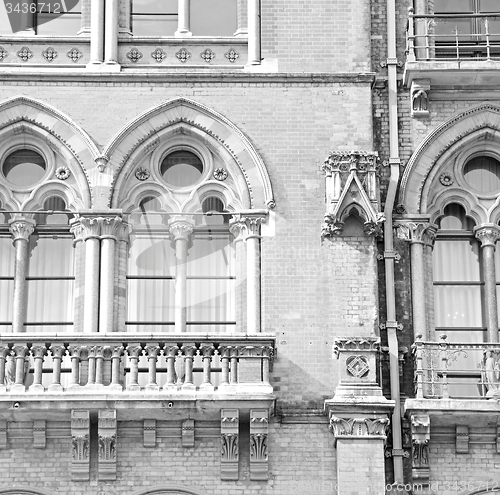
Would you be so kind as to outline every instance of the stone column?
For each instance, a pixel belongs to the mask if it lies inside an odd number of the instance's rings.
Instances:
[[[175,33],[175,37],[187,37],[192,36],[190,29],[190,0],[178,0],[178,27]]]
[[[243,37],[248,35],[248,26],[247,17],[248,11],[247,0],[237,0],[237,30],[234,34],[235,37]]]
[[[261,37],[260,0],[247,0],[248,4],[248,58],[247,65],[261,65]]]
[[[91,0],[91,29],[90,60],[89,65],[100,64],[104,61],[104,0]]]
[[[426,293],[424,255],[424,237],[426,232],[430,225],[427,221],[419,219],[415,221],[398,221],[397,226],[398,237],[410,242],[411,268],[411,283],[413,323],[414,335],[423,335],[426,340],[432,340],[430,333],[430,328],[427,327],[426,314]]]
[[[105,31],[104,54],[104,62],[108,65],[116,65],[118,62],[118,6],[119,0],[106,0],[105,21]]]
[[[498,226],[492,224],[488,225],[482,225],[475,228],[474,231],[476,237],[481,243],[481,254],[483,267],[485,304],[485,316],[489,342],[498,342],[498,317],[496,287],[495,258],[495,247],[497,239],[500,237],[500,230]]]
[[[187,259],[190,237],[194,227],[194,222],[191,217],[183,216],[173,216],[169,221],[169,229],[172,236],[176,259],[175,297],[175,333],[182,333],[186,332],[187,305]]]
[[[14,290],[13,311],[13,333],[18,333],[26,331],[24,325],[26,320],[27,310],[27,283],[26,278],[28,274],[29,260],[29,237],[34,231],[35,222],[30,219],[20,217],[9,222],[9,229],[13,237],[13,242],[15,250]]]
[[[114,331],[113,313],[114,305],[115,259],[115,251],[118,233],[122,222],[121,217],[114,217],[110,218],[103,218],[101,225],[101,257],[100,264],[101,268],[100,273],[101,280],[100,287],[99,330],[102,333]]]
[[[246,246],[244,242],[246,230],[246,223],[240,219],[230,221],[230,231],[234,237],[233,243],[232,243],[235,253],[235,274],[236,278],[235,283],[235,303],[236,333],[245,333],[245,327],[244,323],[246,318],[246,308],[244,303],[246,290],[245,281],[247,272],[246,271],[246,255],[245,248]]]
[[[244,213],[243,219],[246,226],[247,269],[247,334],[251,335],[260,333],[261,329],[261,279],[260,226],[265,217],[262,213]]]
[[[91,0],[82,0],[81,5],[81,27],[78,33],[78,35],[82,36],[91,35]]]
[[[423,236],[424,248],[424,263],[425,281],[426,307],[426,324],[431,336],[435,326],[434,310],[433,269],[433,251],[436,238],[437,229],[437,225],[430,225],[426,230]]]

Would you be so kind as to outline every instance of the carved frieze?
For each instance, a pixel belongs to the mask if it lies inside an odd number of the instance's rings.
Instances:
[[[221,480],[238,480],[239,474],[238,466],[239,456],[239,409],[221,409]]]
[[[336,440],[347,437],[351,438],[380,438],[386,441],[387,431],[390,422],[388,418],[365,418],[361,417],[349,418],[344,418],[338,417],[332,414],[330,417],[330,430],[334,435]]]
[[[100,410],[98,414],[98,431],[99,451],[98,477],[99,481],[112,481],[116,480],[116,449],[117,433],[116,410]]]
[[[71,413],[71,436],[72,440],[71,447],[72,462],[71,467],[72,481],[87,481],[90,477],[90,427],[90,416],[88,410],[73,410]]]
[[[380,235],[382,231],[382,225],[385,220],[385,216],[380,210],[378,178],[378,154],[374,152],[356,151],[333,151],[325,161],[323,167],[326,177],[327,209],[322,228],[322,238],[342,235],[345,221],[349,216],[355,215],[364,221],[364,230],[367,235]]]
[[[269,476],[268,473],[268,431],[269,415],[268,410],[255,409],[250,411],[250,476],[251,480],[267,480]]]

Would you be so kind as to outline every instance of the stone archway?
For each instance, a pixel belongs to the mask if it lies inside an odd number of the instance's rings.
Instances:
[[[162,486],[143,488],[133,492],[133,493],[129,495],[202,495],[201,491],[188,488],[180,486],[174,486]]]
[[[54,491],[49,491],[44,489],[27,487],[13,487],[5,489],[0,489],[0,495],[54,495]]]

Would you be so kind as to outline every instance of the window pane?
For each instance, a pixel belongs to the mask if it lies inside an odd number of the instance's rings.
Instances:
[[[168,279],[130,279],[127,281],[128,313],[127,320],[131,322],[173,322],[175,309],[175,281]],[[167,328],[162,331],[168,331],[171,329]]]
[[[434,281],[466,281],[464,282],[480,281],[479,248],[477,240],[460,239],[452,240],[438,239],[435,244],[433,255],[433,267]]]
[[[195,321],[213,322],[224,321],[234,321],[234,280],[208,279],[188,279],[187,284],[187,299],[188,305],[187,316],[187,320],[192,322]]]
[[[6,159],[3,165],[3,173],[6,178],[15,185],[23,187],[37,184],[42,179],[45,174],[46,165],[42,156],[34,151],[26,149],[22,150],[18,150],[10,154]]]
[[[175,186],[180,187],[190,186],[198,181],[202,174],[203,170],[203,164],[198,156],[188,151],[183,150],[181,151],[176,151],[166,156],[160,167],[160,171],[166,182]]]
[[[500,12],[500,5],[498,1],[499,0],[480,0],[479,3],[479,12],[484,13],[489,13]]]
[[[0,293],[2,296],[2,304],[0,304],[0,322],[12,322],[13,295],[14,285],[14,280],[0,280]],[[5,328],[0,327],[0,332],[5,331]]]
[[[481,287],[477,286],[458,286],[449,285],[445,286],[434,286],[435,308],[435,317],[436,327],[482,327]]]
[[[135,15],[137,13],[156,14],[177,14],[178,4],[177,0],[132,0],[132,11]]]
[[[73,36],[78,34],[78,32],[81,28],[81,14],[73,14],[58,15],[54,14],[39,14],[38,18],[37,35],[46,36]]]
[[[14,247],[12,243],[12,239],[10,235],[8,236],[0,237],[0,277],[14,277],[14,268],[15,254]]]
[[[434,0],[434,9],[435,13],[462,13],[473,12],[473,8],[471,0]]]
[[[204,237],[196,237],[191,248],[188,253],[188,261],[187,272],[188,276],[230,276],[234,274],[233,250],[230,245],[229,232],[227,237],[216,237],[212,238]]]
[[[73,255],[74,251],[72,238],[68,237],[57,237],[57,238],[42,236],[30,235],[30,254],[29,277],[58,277],[73,276]]]
[[[173,36],[178,26],[177,16],[157,15],[134,15],[132,18],[132,31],[135,36],[147,36],[152,37]]]
[[[168,236],[163,239],[155,239],[147,234],[138,234],[131,236],[131,241],[129,254],[128,275],[167,276],[175,276],[175,257],[171,242]]]
[[[237,2],[234,0],[191,0],[191,32],[196,36],[233,36],[237,29]]]
[[[28,290],[28,303],[27,322],[73,322],[73,292],[74,280],[30,280],[27,282]]]

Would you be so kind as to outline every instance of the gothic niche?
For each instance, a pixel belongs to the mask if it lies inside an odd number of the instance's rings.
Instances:
[[[350,235],[344,233],[344,228],[347,218],[353,216],[362,222],[364,234],[375,236],[382,234],[382,225],[385,220],[385,216],[380,210],[378,179],[378,156],[377,152],[351,151],[333,151],[325,161],[322,168],[325,173],[326,179],[327,210],[322,227],[322,238],[329,238],[342,235]]]
[[[430,88],[430,80],[412,80],[410,95],[411,93],[411,115],[414,117],[425,117],[429,116],[429,99],[428,95]]]

